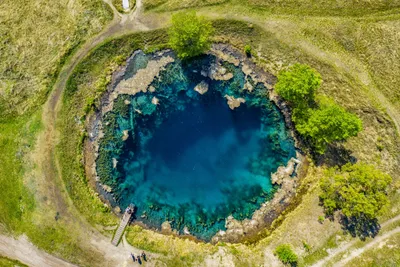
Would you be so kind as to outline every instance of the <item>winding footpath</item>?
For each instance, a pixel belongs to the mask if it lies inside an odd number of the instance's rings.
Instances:
[[[58,165],[55,155],[55,148],[57,144],[57,132],[56,128],[57,114],[60,107],[60,99],[68,79],[79,62],[94,48],[106,39],[116,37],[124,34],[155,29],[163,25],[159,22],[142,22],[143,9],[142,0],[136,0],[136,7],[131,13],[123,15],[118,13],[110,0],[104,0],[113,10],[114,18],[104,30],[86,42],[69,60],[62,69],[52,92],[44,107],[42,120],[44,125],[44,130],[38,139],[35,153],[42,156],[37,164],[40,164],[46,184],[50,187],[50,197],[55,200],[57,209],[76,217],[78,212],[71,211],[72,203],[65,191],[62,180],[58,171]],[[374,86],[369,74],[365,67],[355,59],[349,63],[342,62],[332,53],[323,50],[304,40],[298,40],[297,46],[305,52],[310,53],[328,62],[344,73],[357,68],[358,72],[352,71],[354,79],[361,82],[368,91],[386,111],[393,121],[400,136],[400,113],[380,91]],[[16,239],[12,237],[0,235],[0,254],[20,261],[30,266],[75,266],[67,262],[38,249],[23,236]],[[87,227],[90,238],[89,245],[104,256],[107,261],[108,266],[126,266],[130,264],[129,252],[139,253],[136,249],[128,245],[125,239],[118,248],[113,246],[107,238]],[[259,25],[264,29],[274,33],[282,42],[287,43],[294,42],[286,36],[291,29],[274,22],[260,19],[234,15],[236,19],[247,21]],[[384,240],[395,234],[400,233],[400,226],[367,242],[365,246],[350,253],[348,257],[341,260],[337,266],[343,266],[355,257],[361,255],[364,251],[373,247]],[[312,266],[317,267],[322,267],[335,257],[347,251],[357,244],[359,240],[355,239],[335,249],[326,257]],[[381,224],[383,228],[395,222],[400,220],[399,215]],[[232,14],[215,14],[206,15],[217,18],[232,18]],[[165,22],[169,15],[160,18]],[[56,197],[61,195],[65,197]]]

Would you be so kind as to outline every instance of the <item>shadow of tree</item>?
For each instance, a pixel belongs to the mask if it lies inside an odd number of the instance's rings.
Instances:
[[[352,151],[345,148],[342,144],[338,143],[334,143],[336,144],[331,144],[327,146],[326,152],[322,155],[315,152],[312,153],[313,160],[317,166],[326,165],[324,166],[331,167],[338,166],[340,167],[348,163],[352,163],[353,164],[357,162],[357,157],[356,159],[353,155],[352,157]]]
[[[371,237],[374,238],[379,232],[381,228],[380,224],[379,224],[377,219],[369,219],[364,216],[360,217],[347,217],[342,215],[340,219],[340,222],[344,231],[352,235],[352,237],[358,237],[362,240],[364,241],[367,237]]]

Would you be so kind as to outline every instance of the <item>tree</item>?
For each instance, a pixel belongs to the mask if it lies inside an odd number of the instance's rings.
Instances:
[[[314,98],[317,90],[320,86],[322,81],[320,74],[316,70],[312,68],[307,65],[299,64],[295,64],[288,69],[288,70],[280,72],[278,76],[278,81],[275,86],[276,92],[287,101],[291,103],[294,107],[307,105],[314,101]]]
[[[350,137],[356,136],[362,129],[362,121],[354,114],[350,113],[330,100],[326,99],[322,99],[320,103],[320,107],[309,112],[305,112],[307,115],[293,117],[296,124],[296,128],[300,134],[310,139],[312,144],[318,153],[323,154],[325,151],[328,144],[339,141],[344,141]],[[293,113],[297,115],[297,112]]]
[[[296,265],[298,260],[298,258],[294,251],[292,250],[290,245],[288,244],[282,244],[278,246],[277,246],[275,250],[275,253],[279,259],[280,260],[285,264]]]
[[[349,164],[344,165],[340,171],[336,168],[332,168],[326,171],[325,176],[321,179],[320,184],[322,191],[320,195],[320,199],[327,215],[332,215],[334,211],[339,210],[345,217],[363,221],[365,220],[370,221],[376,219],[382,212],[389,202],[387,195],[388,185],[391,183],[392,179],[389,175],[382,172],[367,164],[358,163],[353,165]]]
[[[172,48],[177,52],[178,56],[182,59],[193,57],[199,55],[203,53],[210,48],[211,44],[210,35],[212,34],[213,30],[211,23],[201,16],[197,16],[195,12],[191,11],[192,12],[180,12],[172,16],[172,26],[169,31],[169,43]]]

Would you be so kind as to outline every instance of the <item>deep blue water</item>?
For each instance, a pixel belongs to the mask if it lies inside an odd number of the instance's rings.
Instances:
[[[100,144],[100,153],[97,163],[97,170],[102,182],[113,187],[118,202],[123,208],[132,202],[137,206],[136,218],[157,229],[165,220],[169,220],[175,229],[182,230],[185,225],[193,235],[208,241],[218,230],[224,229],[225,218],[231,214],[238,219],[250,218],[253,212],[273,194],[274,189],[270,181],[270,174],[294,155],[293,141],[289,136],[281,114],[273,104],[267,99],[265,86],[254,84],[255,90],[251,93],[242,90],[246,79],[240,68],[227,63],[225,67],[234,74],[234,78],[228,81],[215,81],[202,77],[199,70],[208,68],[215,58],[206,56],[184,64],[179,61],[170,64],[161,74],[160,79],[153,82],[156,92],[140,94],[133,96],[121,96],[116,100],[114,111],[110,112],[104,117],[105,135]],[[137,54],[129,63],[124,79],[132,77],[139,68],[144,68],[152,55]],[[245,98],[247,102],[234,110],[229,109],[224,94]],[[209,84],[209,91],[202,96],[193,90],[194,86],[205,79]],[[130,136],[126,142],[121,141],[123,130],[128,130]],[[160,100],[160,105],[156,106],[150,103],[154,95]],[[118,160],[117,168],[112,168],[112,157]],[[122,104],[125,99],[131,101],[130,105]],[[141,109],[141,115],[134,109]]]

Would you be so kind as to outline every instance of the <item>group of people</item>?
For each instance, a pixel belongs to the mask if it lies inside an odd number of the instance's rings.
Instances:
[[[139,255],[135,257],[135,256],[132,252],[131,255],[133,262],[137,262],[136,261],[140,264],[142,264],[142,258],[143,260],[143,261],[147,261],[146,255],[143,251],[141,254],[142,255]]]

